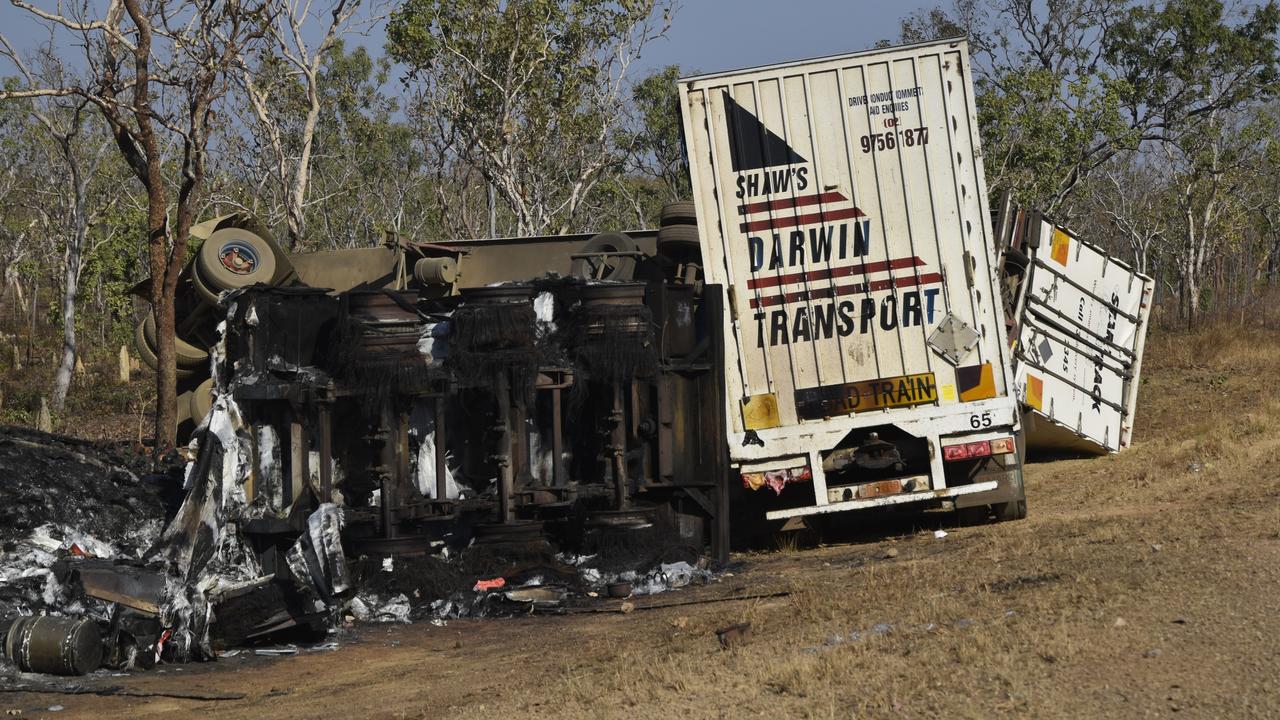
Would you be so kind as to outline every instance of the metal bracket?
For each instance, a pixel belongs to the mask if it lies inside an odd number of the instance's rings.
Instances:
[[[958,365],[973,349],[977,344],[980,338],[980,334],[949,311],[946,316],[928,337],[928,345],[954,365]]]

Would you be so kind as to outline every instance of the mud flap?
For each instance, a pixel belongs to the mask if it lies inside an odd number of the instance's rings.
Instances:
[[[998,458],[991,458],[980,472],[974,476],[973,483],[995,480],[999,483],[996,489],[989,491],[957,496],[954,501],[956,510],[984,506],[995,506],[1006,503],[1025,501],[1025,492],[1023,478],[1023,460],[1026,456],[1024,434],[1019,431],[1016,441],[1016,454],[1002,464]]]
[[[974,483],[995,480],[999,481],[999,486],[993,490],[956,496],[954,501],[956,509],[1000,504],[1022,499],[1021,466],[1014,465],[1006,469],[996,469],[982,473],[974,478]]]

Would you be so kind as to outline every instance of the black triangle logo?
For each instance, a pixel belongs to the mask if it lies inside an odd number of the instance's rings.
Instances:
[[[807,162],[785,140],[766,128],[754,115],[736,103],[725,90],[723,94],[730,136],[731,164],[734,172],[790,164]]]

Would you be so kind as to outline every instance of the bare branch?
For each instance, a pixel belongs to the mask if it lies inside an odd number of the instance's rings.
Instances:
[[[124,34],[120,32],[118,24],[113,24],[108,20],[84,22],[80,22],[59,14],[48,12],[24,0],[9,0],[13,6],[31,13],[40,18],[73,31],[81,33],[86,35],[93,31],[102,31],[111,36],[114,41],[132,51],[136,48]],[[121,0],[110,0],[107,13],[108,17],[118,10]]]

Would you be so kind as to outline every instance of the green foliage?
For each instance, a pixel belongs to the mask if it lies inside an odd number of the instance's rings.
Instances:
[[[545,142],[557,142],[548,134],[557,129],[571,130],[588,124],[589,97],[601,79],[599,67],[582,61],[601,52],[619,30],[647,15],[647,6],[638,14],[626,4],[562,2],[558,0],[469,0],[409,0],[394,14],[388,27],[389,53],[410,68],[410,76],[436,83],[454,83],[446,74],[457,70],[459,63],[472,66],[472,72],[459,76],[448,106],[451,122],[474,133],[476,141],[492,147],[512,140],[517,133],[525,137],[542,137]]]
[[[400,216],[426,217],[424,180],[428,173],[425,158],[409,124],[398,118],[400,104],[383,90],[390,77],[390,63],[386,58],[375,59],[361,46],[348,51],[340,42],[325,58],[318,81],[322,112],[315,139],[316,154],[313,160],[311,196],[325,199],[307,208],[312,249],[380,244],[383,230],[405,231]]]
[[[653,176],[659,183],[661,200],[666,202],[687,199],[691,193],[688,167],[684,145],[677,82],[680,76],[680,66],[670,64],[637,82],[632,91],[632,104],[638,119],[638,128],[623,133],[622,145],[631,148],[633,160],[630,167],[636,174]]]
[[[1160,138],[1167,138],[1214,111],[1231,110],[1249,102],[1264,101],[1276,95],[1279,73],[1276,32],[1280,24],[1280,8],[1272,1],[1255,8],[1237,23],[1220,0],[1168,0],[1161,6],[1135,6],[1107,31],[1104,56],[1121,80],[1121,101],[1136,122],[1146,121]]]
[[[140,206],[115,204],[91,230],[88,241],[94,252],[88,254],[82,274],[82,293],[88,297],[89,289],[102,284],[102,304],[85,307],[86,311],[95,315],[105,314],[111,328],[110,335],[115,344],[131,342],[134,325],[134,299],[127,291],[146,275],[146,262],[140,240],[146,233],[146,211]]]
[[[1084,0],[956,0],[951,8],[918,11],[902,21],[902,40],[909,42],[966,34],[970,40],[986,178],[992,197],[1010,189],[1019,203],[1038,209],[1121,252],[1130,253],[1158,276],[1163,291],[1177,293],[1183,320],[1197,316],[1201,309],[1243,302],[1264,277],[1280,279],[1280,157],[1268,108],[1280,93],[1280,11],[1275,2],[1229,4],[1219,0],[1170,0],[1159,2]]]
[[[995,172],[992,194],[1011,189],[1018,202],[1053,212],[1079,179],[1078,167],[1087,163],[1105,147],[1109,153],[1136,148],[1141,135],[1122,120],[1119,101],[1123,84],[1103,77],[1094,81],[1068,77],[1041,67],[1027,66],[1005,70],[995,78],[978,82],[978,117],[988,173]]]
[[[968,36],[970,29],[964,19],[964,7],[972,8],[972,2],[965,6],[957,7],[954,15],[939,7],[919,10],[902,19],[900,25],[900,42],[905,43],[916,43],[947,38]]]
[[[623,78],[628,64],[653,34],[647,23],[654,10],[654,0],[407,0],[392,17],[388,26],[388,51],[395,60],[406,65],[417,90],[419,126],[428,132],[423,140],[437,149],[442,160],[475,169],[499,194],[514,218],[517,233],[541,232],[552,223],[570,224],[595,182],[621,166],[622,158],[611,144],[624,112]]]
[[[493,118],[524,121],[522,129],[532,133],[549,131],[564,117],[571,124],[601,80],[601,66],[583,61],[607,50],[614,39],[645,18],[652,10],[652,3],[630,0],[620,2],[545,0],[408,0],[393,16],[388,26],[389,52],[398,61],[409,66],[411,76],[442,82],[441,71],[456,69],[459,54],[476,70],[459,89],[468,101],[456,110],[458,123],[485,130],[488,142],[499,142],[516,128],[492,123]],[[520,86],[516,107],[511,107],[513,87]]]

